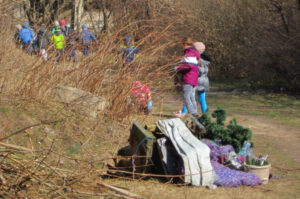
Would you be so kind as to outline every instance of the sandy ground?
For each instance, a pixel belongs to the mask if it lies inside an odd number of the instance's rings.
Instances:
[[[289,156],[296,162],[300,165],[300,130],[295,128],[290,127],[279,124],[271,120],[258,116],[248,115],[237,113],[233,113],[234,117],[238,120],[239,124],[248,128],[252,130],[253,134],[263,135],[267,137],[265,138],[271,139],[278,149],[281,150]]]

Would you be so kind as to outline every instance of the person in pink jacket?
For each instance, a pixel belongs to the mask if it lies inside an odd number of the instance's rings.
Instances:
[[[189,113],[196,117],[197,113],[197,104],[195,98],[195,91],[196,87],[198,84],[198,66],[200,58],[200,53],[193,46],[193,42],[191,38],[185,38],[182,40],[182,44],[184,49],[184,56],[181,60],[181,65],[175,69],[179,72],[182,73],[182,86],[184,102],[186,105]]]

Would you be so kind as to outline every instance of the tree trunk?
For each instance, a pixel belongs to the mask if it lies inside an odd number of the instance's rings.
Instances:
[[[31,24],[37,24],[43,22],[41,23],[50,24],[56,17],[57,19],[57,13],[59,13],[59,8],[61,12],[62,11],[64,10],[64,0],[32,0],[28,1],[24,1],[23,3],[23,7],[27,16],[28,20]]]
[[[72,20],[72,24],[74,28],[75,29],[79,30],[80,28],[81,19],[84,12],[84,4],[83,0],[74,0],[73,3]]]

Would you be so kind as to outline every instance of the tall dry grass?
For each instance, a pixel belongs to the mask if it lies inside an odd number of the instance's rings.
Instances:
[[[56,63],[52,45],[49,49],[50,60],[46,63],[39,57],[35,55],[28,55],[22,50],[17,48],[13,40],[14,24],[7,15],[0,18],[0,24],[1,28],[0,33],[3,37],[0,42],[0,106],[9,109],[11,113],[0,112],[1,131],[0,150],[0,180],[2,184],[0,191],[0,195],[6,198],[24,197],[33,198],[46,198],[57,197],[72,198],[76,197],[87,198],[100,195],[110,197],[108,193],[100,189],[99,185],[102,181],[99,177],[105,170],[104,164],[108,161],[112,161],[119,147],[123,146],[127,141],[131,120],[138,117],[143,120],[143,116],[135,116],[133,110],[129,108],[126,100],[131,88],[133,81],[140,80],[153,88],[158,88],[165,83],[170,83],[172,77],[168,75],[177,57],[169,56],[168,49],[176,44],[177,40],[172,31],[172,21],[166,17],[164,23],[158,27],[154,28],[149,25],[153,22],[159,22],[162,18],[137,19],[133,13],[122,15],[122,22],[119,16],[115,16],[115,28],[109,33],[102,34],[97,43],[92,45],[90,56],[86,58],[79,53],[79,63],[70,62],[66,54],[62,62]],[[52,100],[53,90],[59,85],[75,87],[105,98],[111,105],[95,120],[90,120],[72,109],[72,105],[66,105],[58,103]],[[119,52],[119,48],[126,34],[138,39],[135,43],[139,50],[133,63],[124,65]],[[77,49],[81,51],[82,47],[79,43]]]
[[[133,22],[121,24],[120,28],[109,34],[104,34],[100,36],[97,43],[92,45],[90,57],[85,58],[80,55],[80,51],[84,48],[77,43],[77,50],[80,61],[77,63],[70,62],[66,53],[63,61],[59,63],[55,63],[55,52],[53,52],[53,46],[50,47],[49,52],[51,59],[45,64],[40,57],[26,55],[22,50],[16,48],[12,39],[13,30],[9,29],[1,29],[1,35],[7,35],[1,42],[1,70],[3,71],[1,77],[1,83],[2,92],[23,96],[40,100],[48,100],[51,96],[53,89],[59,85],[64,85],[78,88],[106,98],[110,103],[109,113],[117,117],[121,117],[128,114],[128,110],[126,106],[125,100],[129,93],[133,81],[140,80],[151,86],[169,78],[168,69],[176,60],[172,57],[167,57],[163,54],[172,46],[176,43],[170,29],[170,25],[160,30],[156,29],[146,32],[142,32],[148,27],[147,25],[138,27],[136,26],[140,21]],[[134,44],[140,50],[133,63],[128,64],[124,64],[119,49],[123,39],[127,35],[131,35],[134,40],[134,35],[140,34],[141,32],[145,35]],[[9,20],[4,18],[1,22],[1,26],[7,26],[11,27]]]

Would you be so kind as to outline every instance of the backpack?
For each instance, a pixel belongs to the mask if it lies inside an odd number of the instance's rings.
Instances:
[[[30,44],[31,41],[33,37],[33,34],[31,30],[29,29],[22,29],[20,33],[20,40],[21,40],[23,44]]]

